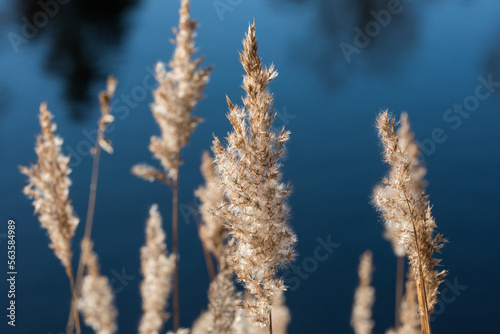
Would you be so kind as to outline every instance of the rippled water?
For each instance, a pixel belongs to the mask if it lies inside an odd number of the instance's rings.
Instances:
[[[382,237],[382,226],[369,201],[372,188],[385,173],[373,124],[377,111],[387,108],[395,113],[406,110],[423,148],[428,170],[428,192],[439,229],[450,241],[442,251],[443,265],[450,271],[432,326],[435,333],[493,333],[500,325],[500,293],[496,287],[500,276],[499,223],[500,177],[499,119],[500,101],[500,2],[489,0],[384,1],[270,0],[192,1],[192,14],[200,24],[197,43],[206,63],[215,65],[204,99],[195,111],[205,119],[182,154],[186,164],[181,169],[180,283],[182,327],[189,327],[207,303],[208,278],[195,224],[187,208],[197,205],[192,192],[203,181],[198,170],[202,151],[209,149],[213,134],[223,137],[230,128],[226,115],[225,93],[236,102],[242,93],[240,86],[243,72],[237,54],[249,21],[256,20],[260,52],[265,64],[274,63],[280,74],[270,87],[276,97],[277,122],[292,131],[285,163],[285,175],[295,188],[290,202],[294,213],[291,222],[299,237],[297,265],[311,272],[287,274],[292,288],[286,295],[292,315],[289,333],[349,333],[349,319],[357,275],[358,256],[367,249],[374,251],[376,300],[374,309],[375,333],[382,333],[393,323],[395,262],[389,245]],[[1,219],[5,224],[0,233],[2,254],[6,254],[6,225],[9,218],[17,220],[17,327],[7,328],[5,314],[1,323],[2,333],[62,333],[67,316],[69,289],[64,271],[47,246],[47,238],[32,213],[31,203],[20,193],[25,181],[16,168],[34,161],[34,135],[40,131],[36,116],[40,101],[47,101],[58,125],[58,132],[65,138],[64,151],[71,156],[73,169],[71,195],[78,216],[85,217],[91,168],[89,147],[99,113],[96,96],[110,72],[120,80],[115,105],[116,125],[109,135],[116,153],[102,158],[93,240],[105,274],[109,276],[117,294],[120,333],[135,333],[140,314],[139,279],[139,254],[148,207],[156,201],[164,217],[170,217],[171,191],[160,185],[146,183],[130,175],[131,165],[152,159],[147,149],[150,136],[158,131],[148,107],[151,102],[151,68],[157,60],[167,61],[172,53],[171,27],[177,24],[178,1],[103,0],[97,1],[59,0],[58,12],[44,17],[36,1],[7,0],[0,3],[0,141]],[[325,261],[311,261],[320,238],[339,244]],[[7,286],[2,278],[0,305],[5,311]],[[391,16],[380,14],[391,9]]]

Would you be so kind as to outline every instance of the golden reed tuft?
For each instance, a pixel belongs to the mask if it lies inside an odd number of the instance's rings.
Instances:
[[[227,98],[229,109],[228,118],[234,129],[227,137],[227,144],[224,148],[218,138],[213,139],[213,150],[221,185],[228,200],[214,209],[235,241],[235,246],[228,259],[238,279],[255,298],[246,301],[244,307],[248,309],[255,322],[272,330],[271,312],[275,295],[286,289],[282,280],[277,274],[278,269],[290,263],[295,257],[296,236],[287,223],[289,212],[287,201],[289,194],[289,187],[282,182],[281,163],[285,144],[289,138],[289,132],[284,130],[277,131],[272,128],[272,123],[276,115],[273,109],[274,100],[267,88],[270,81],[278,75],[273,66],[269,68],[264,67],[257,53],[257,42],[255,36],[255,24],[251,24],[243,42],[244,50],[239,56],[246,74],[243,79],[243,85],[246,95],[243,99],[244,107],[240,108],[236,106]]]
[[[62,139],[55,134],[57,126],[52,121],[53,116],[47,108],[47,104],[41,103],[39,118],[42,133],[36,137],[35,151],[39,161],[29,167],[20,166],[20,171],[28,177],[28,184],[23,188],[23,193],[33,200],[34,211],[38,216],[41,225],[47,230],[50,241],[49,246],[61,262],[65,269],[71,282],[73,281],[71,263],[72,258],[71,243],[75,230],[79,223],[79,219],[75,214],[69,196],[69,189],[71,182],[69,177],[71,170],[68,166],[70,158],[61,153]]]
[[[178,169],[182,162],[180,152],[187,143],[197,124],[201,122],[201,118],[197,116],[192,116],[191,113],[200,99],[203,97],[202,93],[209,79],[211,67],[200,69],[202,59],[190,59],[196,51],[194,43],[196,24],[190,17],[189,0],[181,0],[180,16],[178,29],[173,29],[177,39],[172,42],[176,45],[172,59],[168,65],[168,71],[165,64],[161,62],[156,63],[156,76],[159,86],[153,93],[154,99],[151,108],[154,118],[161,131],[161,137],[152,136],[149,148],[155,158],[159,160],[169,179],[176,180],[178,176]],[[133,169],[134,174],[149,180],[156,178],[157,172],[151,167],[143,174],[140,169]],[[143,165],[141,170],[145,171]]]
[[[81,292],[81,296],[78,302],[78,309],[82,312],[85,323],[93,329],[98,334],[114,334],[117,330],[116,318],[118,313],[114,305],[114,295],[111,286],[107,277],[101,275],[96,254],[92,250],[93,247],[92,242],[82,241],[83,261],[86,267],[87,273],[83,279]]]
[[[172,288],[171,284],[172,276],[175,266],[175,255],[168,256],[165,241],[165,234],[162,227],[162,220],[156,204],[150,208],[149,215],[146,225],[146,243],[141,249],[141,265],[143,280],[140,286],[143,314],[140,322],[139,329],[139,334],[159,334],[164,322],[168,319],[168,314],[164,312],[167,305],[167,301]]]

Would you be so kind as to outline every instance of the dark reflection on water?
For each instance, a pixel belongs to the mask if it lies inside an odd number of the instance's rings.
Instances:
[[[291,46],[293,54],[297,61],[306,65],[319,74],[328,89],[344,83],[355,71],[359,71],[360,67],[368,71],[379,72],[394,71],[410,52],[415,48],[418,41],[418,6],[408,1],[401,1],[396,7],[393,0],[368,0],[346,1],[312,0],[275,0],[276,3],[291,2],[300,5],[313,5],[316,13],[316,18],[310,27],[304,27],[310,30],[303,39],[293,41]],[[358,27],[362,34],[357,33]]]
[[[86,116],[89,102],[94,100],[94,96],[90,94],[91,85],[98,80],[103,80],[114,68],[113,55],[117,53],[121,44],[126,40],[127,24],[127,14],[140,0],[71,0],[67,3],[59,5],[57,9],[54,7],[42,8],[37,0],[24,0],[18,4],[19,15],[27,18],[34,27],[41,26],[38,22],[40,13],[46,13],[52,16],[47,25],[39,29],[32,39],[36,40],[46,38],[48,48],[44,63],[45,69],[63,80],[64,94],[70,105],[71,118],[77,121],[83,120]]]
[[[293,317],[289,333],[348,333],[358,258],[368,248],[374,252],[376,299],[373,315],[376,323],[374,334],[382,333],[393,324],[395,260],[387,242],[381,237],[382,226],[368,200],[373,186],[388,169],[382,165],[373,122],[378,108],[387,108],[396,113],[407,108],[418,140],[428,140],[436,127],[444,129],[449,140],[436,146],[435,153],[427,157],[429,190],[439,231],[452,241],[443,249],[443,267],[450,270],[450,278],[468,286],[467,290],[448,305],[431,325],[436,333],[493,333],[500,325],[499,293],[496,288],[500,268],[490,265],[500,260],[498,244],[499,161],[500,87],[456,129],[442,119],[445,111],[475,93],[478,75],[500,81],[500,26],[493,10],[500,10],[496,0],[401,0],[403,8],[367,45],[351,55],[350,65],[339,47],[342,42],[355,46],[355,26],[364,31],[377,13],[387,9],[389,0],[242,0],[221,21],[210,0],[192,0],[193,17],[201,24],[196,41],[208,65],[216,65],[205,95],[196,110],[206,121],[197,128],[184,152],[180,203],[191,208],[194,191],[202,181],[199,169],[201,151],[208,149],[214,134],[223,138],[230,128],[224,94],[238,101],[242,71],[237,55],[247,23],[255,16],[261,54],[265,64],[275,63],[280,75],[271,87],[277,100],[278,121],[293,132],[284,168],[286,179],[295,187],[290,202],[294,214],[291,223],[299,236],[297,266],[314,253],[317,238],[330,236],[342,246],[295,290],[285,294]],[[36,116],[39,102],[46,99],[58,125],[58,133],[65,139],[64,150],[72,153],[73,169],[71,195],[76,211],[83,220],[86,211],[91,167],[90,144],[98,112],[96,96],[109,72],[120,80],[116,97],[116,131],[109,133],[116,150],[112,157],[104,156],[101,164],[94,236],[103,271],[111,280],[123,269],[136,278],[117,294],[120,333],[135,333],[141,312],[139,250],[143,241],[143,226],[149,205],[159,202],[168,236],[170,228],[170,190],[141,181],[130,174],[130,167],[141,161],[152,162],[148,147],[151,135],[159,133],[149,108],[152,97],[143,80],[153,80],[145,67],[170,58],[172,47],[167,41],[177,20],[178,0],[122,1],[68,0],[53,19],[16,53],[5,36],[10,30],[20,34],[23,26],[22,17],[32,17],[39,11],[38,0],[12,0],[7,10],[0,0],[0,175],[2,212],[19,220],[20,291],[18,333],[62,333],[66,319],[69,293],[63,270],[47,246],[47,238],[32,213],[31,203],[20,193],[25,181],[16,168],[36,160],[33,149],[34,135],[40,131]],[[181,325],[187,328],[207,305],[208,280],[195,222],[188,220],[180,226]],[[132,94],[142,88],[144,98],[133,99],[133,107],[123,98]],[[77,255],[80,235],[76,236],[73,250]],[[0,291],[7,291],[5,279],[0,282]],[[472,223],[481,233],[470,233]],[[63,89],[63,97],[53,96]]]

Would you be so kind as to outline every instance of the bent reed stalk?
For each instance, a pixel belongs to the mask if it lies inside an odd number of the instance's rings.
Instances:
[[[98,121],[98,131],[95,145],[92,149],[93,161],[89,197],[84,235],[82,239],[82,244],[91,242],[91,234],[95,209],[97,192],[98,179],[101,149],[105,150],[107,153],[112,154],[113,150],[111,143],[104,135],[106,128],[115,120],[111,113],[111,109],[110,104],[115,92],[118,82],[113,76],[109,76],[106,83],[106,90],[99,92],[99,98],[101,115]],[[85,254],[81,250],[78,264],[77,275],[74,290],[75,290],[67,326],[67,334],[73,333],[73,325],[75,320],[76,301],[76,297],[79,296],[85,266],[83,259]]]

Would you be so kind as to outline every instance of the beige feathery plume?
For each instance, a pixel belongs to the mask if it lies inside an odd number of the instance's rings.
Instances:
[[[426,185],[424,178],[427,169],[420,163],[419,159],[420,151],[418,146],[415,141],[414,135],[410,127],[407,113],[403,112],[400,117],[400,125],[397,132],[400,144],[402,148],[406,153],[409,160],[410,168],[412,176],[411,181],[413,189],[418,192],[422,190]],[[406,251],[405,246],[397,236],[394,231],[396,222],[386,221],[385,224],[386,230],[384,234],[384,237],[391,242],[394,252],[397,256],[406,256]]]
[[[144,334],[158,334],[164,322],[168,319],[168,314],[164,312],[167,305],[168,297],[171,291],[171,280],[175,265],[174,255],[167,256],[165,240],[165,234],[162,227],[162,220],[155,203],[150,210],[146,228],[146,243],[141,249],[141,263],[142,273],[144,278],[140,287],[143,304],[143,313],[139,327],[139,333]]]
[[[351,320],[351,324],[356,334],[371,334],[374,326],[374,322],[372,319],[372,309],[375,299],[375,289],[370,285],[373,271],[372,258],[372,254],[370,251],[366,251],[361,256],[358,270],[359,284],[355,292],[354,302]]]
[[[151,107],[153,115],[161,131],[161,137],[153,136],[149,147],[155,158],[159,160],[169,178],[176,180],[179,166],[181,165],[180,151],[189,141],[190,136],[201,119],[197,116],[192,117],[191,112],[202,97],[202,92],[209,79],[211,67],[200,69],[203,59],[191,59],[196,50],[194,43],[196,24],[190,17],[189,0],[181,0],[179,25],[178,29],[173,29],[177,39],[173,42],[176,46],[173,57],[168,66],[168,72],[164,63],[160,62],[156,65],[156,76],[159,86],[154,92],[154,101]],[[134,170],[135,175],[148,179],[155,178],[156,173],[145,175],[140,173],[140,170]]]
[[[214,210],[236,241],[234,251],[229,255],[228,260],[238,278],[249,292],[256,297],[243,305],[248,309],[255,322],[270,329],[270,316],[275,295],[286,289],[283,281],[277,274],[278,269],[290,263],[295,255],[294,245],[298,239],[287,223],[289,212],[287,201],[289,194],[289,187],[282,182],[281,165],[280,161],[284,151],[284,145],[289,137],[289,132],[284,130],[278,131],[272,129],[272,123],[275,117],[273,98],[266,87],[277,74],[272,65],[269,69],[264,67],[257,53],[257,42],[255,36],[255,24],[251,24],[243,42],[244,49],[240,56],[241,62],[246,72],[243,81],[243,87],[247,93],[243,100],[244,108],[235,107],[228,97],[229,112],[227,116],[233,127],[233,131],[227,136],[227,146],[223,148],[218,138],[214,139],[213,150],[221,184],[229,203],[223,203]]]
[[[233,278],[232,270],[226,266],[225,268],[221,268],[215,279],[211,282],[209,290],[209,303],[210,325],[209,323],[208,333],[213,334],[231,334],[235,332],[232,329],[236,314],[237,306],[240,299],[238,293],[236,293]]]
[[[402,136],[406,139],[401,140],[396,132],[394,118],[385,111],[380,113],[377,119],[377,127],[384,150],[384,159],[391,167],[388,177],[384,178],[381,185],[377,186],[374,191],[374,204],[380,212],[385,222],[393,225],[392,230],[405,248],[416,279],[422,326],[423,333],[430,333],[429,317],[437,301],[438,287],[446,274],[445,270],[437,272],[434,268],[441,260],[433,258],[433,254],[442,248],[444,239],[441,234],[433,234],[436,226],[434,219],[431,215],[431,209],[428,198],[425,194],[422,167],[415,159],[419,155],[413,151],[416,146],[412,146],[409,135]],[[409,129],[401,131],[410,133]]]
[[[96,254],[92,250],[93,246],[91,242],[82,241],[82,251],[84,254],[83,260],[87,269],[87,273],[83,279],[81,292],[81,296],[78,302],[78,308],[82,313],[85,323],[92,328],[97,334],[111,334],[117,331],[116,319],[117,317],[117,311],[114,305],[114,296],[109,282],[107,277],[101,275]]]
[[[23,193],[33,200],[34,211],[38,216],[41,225],[47,230],[50,241],[50,247],[61,262],[70,278],[71,284],[73,284],[73,277],[71,266],[72,253],[71,248],[71,242],[78,224],[79,220],[74,213],[69,196],[69,189],[71,182],[69,175],[72,171],[68,166],[70,158],[61,153],[62,139],[55,135],[56,124],[51,121],[53,117],[47,108],[47,104],[41,103],[39,118],[42,133],[36,139],[35,151],[38,158],[37,164],[26,167],[20,167],[20,171],[28,177],[28,185],[24,187]]]
[[[225,249],[227,234],[223,224],[217,216],[211,211],[225,201],[224,195],[219,185],[219,181],[216,173],[214,164],[209,152],[204,151],[202,158],[201,172],[205,180],[205,185],[198,188],[195,192],[195,196],[199,199],[201,203],[199,208],[203,222],[199,228],[200,237],[206,248],[213,254],[216,259],[224,259]],[[219,268],[222,265],[219,260]]]

